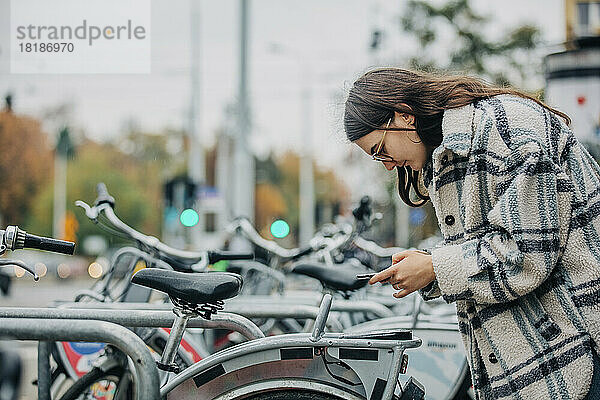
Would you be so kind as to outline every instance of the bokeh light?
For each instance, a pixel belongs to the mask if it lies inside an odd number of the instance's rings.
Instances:
[[[40,262],[35,264],[35,270],[37,274],[39,277],[43,277],[46,275],[47,271],[47,266],[43,263]]]
[[[93,262],[89,265],[88,270],[88,272],[89,276],[95,279],[97,279],[101,277],[103,272],[103,269],[101,264],[97,262]]]
[[[14,266],[14,270],[15,276],[19,278],[24,276],[25,272],[26,271],[22,268],[18,266]]]
[[[71,269],[69,265],[62,263],[60,264],[59,264],[57,268],[57,272],[58,276],[62,279],[68,278],[71,274]]]

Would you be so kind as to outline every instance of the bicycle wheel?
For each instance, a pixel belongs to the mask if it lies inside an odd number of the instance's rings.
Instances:
[[[299,389],[295,390],[290,389],[286,390],[281,390],[264,392],[244,398],[244,400],[342,400],[340,397],[304,389]]]
[[[103,371],[95,367],[75,382],[65,393],[59,400],[102,400],[133,399],[132,384],[122,385],[124,380],[130,381],[129,373],[121,367],[116,367],[107,371]]]
[[[454,396],[452,400],[473,400],[474,396],[472,395],[470,390],[472,385],[471,380],[470,370],[467,369],[465,376],[456,395]]]

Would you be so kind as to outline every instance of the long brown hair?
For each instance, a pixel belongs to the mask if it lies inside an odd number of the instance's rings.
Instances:
[[[353,86],[350,90],[345,104],[344,127],[348,139],[353,142],[374,130],[381,129],[387,120],[393,117],[394,112],[411,114],[415,116],[417,133],[430,154],[433,149],[442,143],[441,127],[442,117],[445,110],[461,107],[479,100],[502,94],[510,94],[531,100],[564,118],[568,125],[572,122],[566,114],[548,106],[532,96],[511,88],[495,86],[475,77],[425,73],[397,68],[380,68],[368,72],[355,81]],[[419,189],[420,171],[413,171],[409,166],[397,167],[399,182],[399,195],[406,204],[412,207],[420,207],[430,199]],[[411,187],[420,200],[413,202],[410,197]],[[387,130],[397,130],[392,127]]]

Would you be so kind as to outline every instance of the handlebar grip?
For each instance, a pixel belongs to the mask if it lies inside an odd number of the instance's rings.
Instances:
[[[254,259],[254,253],[243,253],[224,251],[208,251],[208,263],[213,264],[216,262],[223,260],[250,260]]]
[[[102,182],[101,182],[97,184],[96,188],[98,196],[109,196],[106,185]]]
[[[42,237],[30,234],[26,234],[24,242],[24,248],[30,248],[66,254],[71,255],[74,253],[75,243],[67,241],[60,240],[52,238]]]
[[[115,199],[109,193],[106,186],[103,182],[101,182],[97,184],[96,188],[98,196],[95,202],[95,205],[99,205],[104,203],[108,203],[109,204],[114,208],[115,203]]]
[[[313,246],[308,246],[303,249],[300,249],[296,254],[291,257],[291,260],[296,260],[313,252],[315,250],[311,247]]]

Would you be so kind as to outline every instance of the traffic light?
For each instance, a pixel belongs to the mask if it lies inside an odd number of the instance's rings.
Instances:
[[[282,220],[275,220],[271,225],[270,230],[272,235],[276,238],[283,238],[287,236],[290,232],[290,228],[288,223],[286,221]]]
[[[178,176],[167,181],[163,186],[165,203],[166,207],[173,207],[180,210],[194,207],[196,200],[196,193],[199,186],[186,176]]]
[[[198,224],[199,220],[199,214],[193,209],[190,208],[183,210],[181,214],[180,215],[180,221],[184,226],[188,227],[192,227]]]
[[[188,176],[179,176],[167,181],[164,185],[165,211],[165,220],[174,222],[177,215],[181,224],[186,227],[192,227],[198,224],[199,220],[199,213],[194,209],[196,206],[198,185],[192,181]]]

